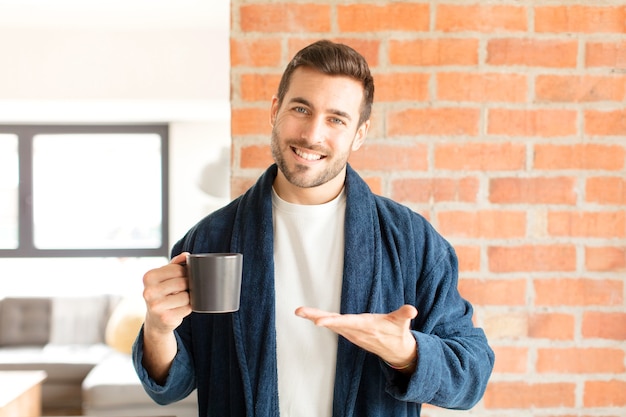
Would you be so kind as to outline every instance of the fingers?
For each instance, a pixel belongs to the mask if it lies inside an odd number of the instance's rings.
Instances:
[[[317,325],[321,325],[320,321],[326,318],[340,316],[338,313],[333,313],[310,307],[300,307],[295,310],[295,314],[300,317],[307,319],[313,322]]]
[[[143,278],[144,288],[143,295],[147,307],[146,324],[160,332],[167,332],[178,326],[184,317],[191,313],[189,302],[187,272],[185,264],[187,253],[182,253],[175,257],[167,264],[162,267],[148,271]]]
[[[343,317],[353,316],[351,315],[342,315],[338,313],[329,312],[311,307],[302,306],[295,310],[295,314],[300,317],[310,320],[321,326],[322,319],[325,322],[329,322],[335,320],[339,320]],[[387,317],[392,321],[402,322],[414,319],[418,313],[417,309],[411,305],[407,304],[388,314]]]
[[[151,287],[163,285],[163,283],[173,279],[182,278],[186,278],[187,272],[185,264],[186,260],[187,252],[184,252],[171,259],[170,263],[162,267],[151,270],[146,273],[143,278],[143,282],[146,289]],[[171,287],[175,285],[182,285],[179,281],[178,283],[170,283],[166,284],[170,289],[167,294],[186,290],[186,284],[181,287]]]
[[[167,295],[172,294],[186,290],[188,285],[186,275],[186,268],[178,264],[169,264],[165,266],[148,271],[143,277],[144,289],[144,297],[148,302],[153,299],[157,299]]]

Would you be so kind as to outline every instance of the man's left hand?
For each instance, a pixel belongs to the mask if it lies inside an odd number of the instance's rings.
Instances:
[[[358,346],[372,353],[377,355],[392,367],[404,373],[412,373],[415,369],[417,354],[416,341],[410,331],[410,323],[418,314],[417,309],[410,305],[404,305],[398,309],[387,314],[341,314],[328,312],[310,307],[300,307],[294,312],[298,316],[309,320],[318,326],[328,328]]]

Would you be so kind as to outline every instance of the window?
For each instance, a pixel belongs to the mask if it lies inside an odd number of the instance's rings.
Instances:
[[[10,258],[77,257],[167,257],[168,251],[168,163],[168,127],[163,125],[101,126],[26,126],[0,125],[0,257]]]

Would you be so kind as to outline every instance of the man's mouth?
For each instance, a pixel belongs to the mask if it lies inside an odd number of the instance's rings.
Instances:
[[[307,152],[299,148],[292,147],[293,152],[301,158],[306,160],[309,161],[316,161],[325,158],[325,156],[319,154]]]

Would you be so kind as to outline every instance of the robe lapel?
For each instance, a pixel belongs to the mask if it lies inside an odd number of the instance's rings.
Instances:
[[[344,269],[341,302],[341,314],[350,314],[375,312],[375,306],[380,296],[381,245],[380,230],[375,203],[369,187],[349,165],[347,169],[346,190],[345,244]],[[353,414],[366,351],[339,336],[333,407],[333,416],[345,416]]]
[[[244,262],[240,303],[240,310],[233,315],[233,324],[238,360],[241,368],[248,416],[279,416],[276,356],[275,308],[273,248],[273,230],[271,196],[271,188],[277,169],[273,165],[243,197],[236,216],[231,245],[231,251],[243,253]]]

